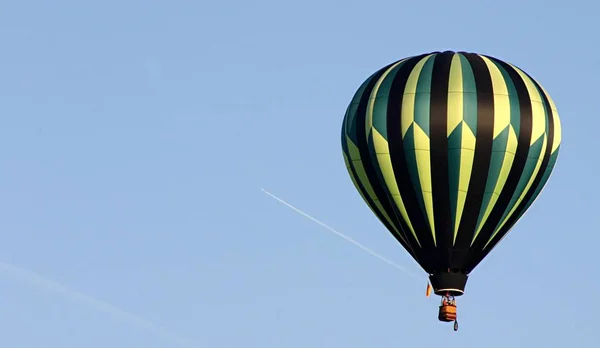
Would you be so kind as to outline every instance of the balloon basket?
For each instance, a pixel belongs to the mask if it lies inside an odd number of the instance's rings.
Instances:
[[[438,317],[439,321],[446,322],[451,322],[456,320],[457,318],[457,309],[456,305],[452,305],[446,304],[448,305],[441,305],[439,308],[439,313]]]

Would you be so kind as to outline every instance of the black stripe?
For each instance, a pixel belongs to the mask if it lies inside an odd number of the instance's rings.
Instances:
[[[517,72],[509,65],[497,59],[490,58],[503,67],[510,77],[515,87],[519,101],[520,115],[520,122],[516,154],[506,182],[497,201],[479,235],[472,247],[471,252],[465,266],[468,271],[472,270],[488,253],[481,250],[500,221],[517,187],[527,160],[530,145],[532,126],[532,109],[530,97],[525,83]]]
[[[394,222],[396,227],[401,235],[410,246],[405,246],[406,250],[411,254],[416,261],[418,261],[421,249],[420,249],[419,245],[413,236],[409,228],[397,206],[391,193],[385,182],[381,169],[377,162],[373,162],[378,180],[381,184],[381,188],[389,203],[394,215],[390,215],[390,217]],[[370,148],[371,161],[377,161],[377,153],[372,145]],[[373,137],[373,133],[371,133],[369,140],[372,144],[374,142]],[[394,232],[390,231],[398,240],[399,238]],[[383,200],[383,197],[379,198]]]
[[[357,185],[364,198],[369,206],[372,207],[373,211],[376,216],[381,222],[390,232],[396,239],[400,244],[408,250],[408,246],[400,239],[396,237],[394,233],[392,233],[393,229],[393,226],[389,224],[381,212],[377,208],[373,201],[370,198],[367,191],[358,178],[359,178],[353,166],[351,164],[350,169],[355,179]],[[348,151],[345,149],[346,153]]]
[[[365,125],[367,113],[367,108],[371,94],[376,83],[386,71],[399,61],[390,64],[376,72],[368,83],[360,97],[356,111],[356,116],[354,120],[357,124],[354,128],[356,131],[356,137],[357,145],[360,155],[361,161],[367,177],[372,188],[383,209],[393,223],[397,229],[400,224],[388,199],[384,199],[387,195],[380,182],[376,170],[373,166],[373,159],[368,147],[366,136],[366,129]],[[387,223],[384,215],[377,210],[377,206],[369,199],[373,203],[372,207],[378,214],[379,219],[383,221],[389,231],[406,250],[410,252],[410,246],[394,233],[394,228]],[[365,197],[369,197],[367,193]]]
[[[429,54],[423,54],[409,59],[401,66],[390,87],[387,109],[387,122],[388,142],[390,150],[390,156],[397,184],[411,223],[421,243],[421,254],[418,261],[422,268],[427,272],[432,273],[435,267],[437,259],[429,226],[424,217],[421,211],[408,170],[402,136],[401,123],[403,95],[410,74],[418,62]]]
[[[418,243],[413,236],[409,227],[402,215],[387,185],[377,159],[377,154],[374,146],[368,146],[369,149],[370,159],[373,166],[377,181],[380,185],[381,190],[384,197],[378,196],[380,200],[387,199],[384,206],[387,207],[387,203],[389,203],[389,208],[393,211],[389,215],[399,233],[399,237],[395,232],[390,231],[395,238],[400,241],[400,237],[403,237],[408,245],[401,243],[413,258],[418,262],[421,253],[421,249]],[[392,63],[388,68],[388,78],[392,76],[394,69],[397,73],[399,67],[392,68],[392,66],[403,61],[405,59]],[[372,144],[374,143],[373,132],[369,136],[368,143]],[[376,103],[382,103],[381,100]]]
[[[361,182],[357,172],[356,171],[351,157],[348,148],[346,137],[352,130],[357,128],[356,126],[348,122],[348,114],[351,108],[350,104],[347,109],[342,128],[342,149],[346,154],[350,163],[350,167],[349,169],[354,177],[359,190],[369,206],[371,207],[375,215],[397,240],[404,247],[408,249],[408,247],[401,239],[397,238],[393,232],[393,226],[388,223],[384,216],[377,208],[374,201],[370,197],[367,190]],[[375,83],[384,72],[388,68],[396,63],[392,63],[373,74],[369,77],[370,82],[365,88],[359,100],[364,99],[365,95],[369,96],[372,89]],[[356,114],[354,120],[355,124],[360,116],[356,110]],[[361,163],[369,160],[369,158],[364,158],[361,153]],[[366,179],[371,180],[371,177]]]
[[[370,96],[377,82],[386,71],[399,61],[397,61],[381,69],[377,72],[365,88],[364,92],[360,97],[356,112],[355,122],[357,122],[356,131],[356,139],[364,170],[375,195],[378,199],[381,206],[396,228],[402,232],[401,228],[401,224],[389,199],[385,199],[389,197],[378,175],[377,170],[373,164],[375,160],[370,152],[366,137],[366,125],[367,109]],[[388,228],[390,232],[407,251],[412,254],[411,247],[396,234],[393,229]],[[412,256],[416,259],[416,255]],[[376,206],[373,206],[376,211]]]
[[[452,221],[450,209],[450,195],[448,175],[448,139],[447,135],[448,107],[448,93],[451,64],[454,52],[445,52],[435,57],[432,72],[430,104],[430,152],[433,199],[434,222],[439,262],[438,267],[449,268],[452,255],[453,240]]]
[[[494,238],[494,241],[490,242],[482,256],[482,258],[488,254],[498,242],[514,225],[525,209],[529,201],[532,197],[541,181],[546,171],[546,168],[551,157],[551,152],[554,139],[554,128],[553,111],[549,102],[540,85],[532,78],[528,74],[524,72],[536,86],[541,96],[547,111],[548,133],[547,147],[544,154],[540,168],[530,188],[525,195],[523,199],[506,223]],[[489,240],[488,236],[485,241]],[[530,130],[528,134],[532,134]],[[530,140],[526,143],[530,144]],[[475,267],[477,263],[472,266]]]
[[[455,244],[456,254],[453,258],[454,266],[458,267],[462,266],[472,251],[466,252],[470,245],[475,232],[485,190],[491,159],[493,140],[494,116],[494,101],[492,80],[490,73],[484,60],[478,54],[459,52],[466,57],[473,71],[476,86],[477,98],[477,119],[476,142],[473,165],[464,208]]]
[[[342,146],[343,150],[346,154],[350,163],[349,169],[355,179],[356,184],[358,189],[367,203],[372,209],[375,215],[381,222],[391,233],[398,241],[400,244],[408,250],[408,246],[400,239],[396,237],[394,233],[392,233],[394,227],[388,223],[384,216],[377,208],[374,202],[370,197],[366,189],[361,182],[357,173],[353,166],[352,161],[347,146],[347,142],[344,137],[342,140]]]

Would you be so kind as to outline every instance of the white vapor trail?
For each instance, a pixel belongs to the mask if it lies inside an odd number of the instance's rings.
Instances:
[[[58,293],[64,296],[81,302],[97,310],[104,312],[120,319],[132,325],[140,327],[152,332],[184,347],[198,347],[195,343],[190,340],[157,325],[146,319],[127,312],[111,304],[101,301],[83,293],[70,289],[63,285],[57,282],[44,277],[36,273],[5,262],[0,261],[0,271],[6,273],[15,278],[25,281],[34,286],[39,288]]]
[[[288,203],[282,199],[269,192],[264,189],[260,189],[265,193],[274,199],[290,208],[301,215],[309,219],[351,243],[363,250],[383,261],[392,266],[398,269],[408,275],[415,278],[419,278],[419,277],[405,269],[405,268],[382,256],[378,253],[340,232],[313,217],[292,205]]]

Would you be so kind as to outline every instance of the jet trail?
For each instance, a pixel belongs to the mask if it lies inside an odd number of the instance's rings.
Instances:
[[[415,278],[419,279],[419,277],[405,269],[405,268],[382,256],[378,253],[340,232],[336,230],[322,222],[299,209],[264,189],[260,189],[265,193],[274,199],[290,208],[301,215],[309,219],[325,228],[335,234],[341,237],[363,250],[392,266],[398,269],[408,275]]]
[[[145,329],[163,337],[183,347],[198,347],[198,345],[188,339],[159,326],[146,319],[127,312],[115,306],[80,292],[70,289],[63,285],[57,282],[44,277],[36,273],[5,262],[0,261],[0,271],[8,274],[13,277],[27,282],[36,287],[58,293],[72,299],[77,300],[95,309],[114,316],[132,325]]]

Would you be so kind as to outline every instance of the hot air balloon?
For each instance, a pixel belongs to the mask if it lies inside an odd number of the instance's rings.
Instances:
[[[346,167],[356,189],[376,216],[428,275],[434,293],[442,297],[438,317],[440,321],[454,322],[454,330],[458,329],[455,296],[463,295],[469,274],[507,234],[539,195],[555,165],[561,142],[561,128],[556,106],[544,88],[524,71],[513,65],[493,57],[475,53],[447,51],[428,53],[401,59],[378,70],[361,85],[348,106],[343,120],[341,140]]]

